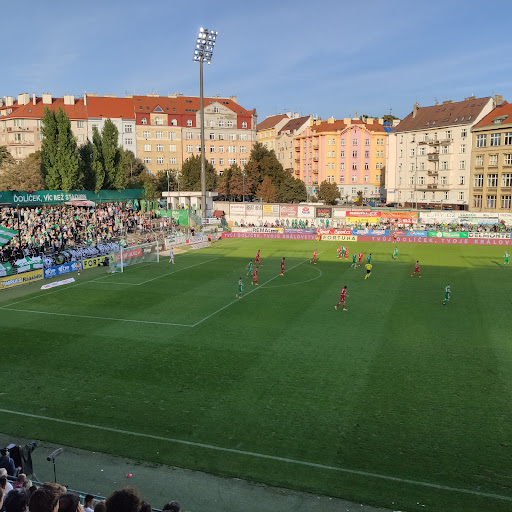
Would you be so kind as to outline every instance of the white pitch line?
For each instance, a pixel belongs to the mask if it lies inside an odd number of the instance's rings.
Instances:
[[[5,409],[0,409],[0,413],[9,414],[81,427],[120,434],[189,446],[253,457],[320,469],[325,470],[401,483],[447,491],[512,502],[512,497],[460,488],[457,488],[439,484],[396,477],[375,473],[327,465],[288,458],[229,448],[190,441],[154,435],[135,432],[109,427],[55,418]]]
[[[293,283],[285,284],[280,284],[266,287],[269,288],[280,288],[284,287],[295,286],[307,283],[320,278],[323,274],[321,270],[315,267],[313,268],[319,272],[318,276],[302,281]]]
[[[171,326],[190,327],[194,326],[189,324],[184,324],[164,322],[131,319],[127,319],[110,317],[106,317],[87,315],[71,314],[67,313],[49,312],[33,310],[19,309],[4,307],[2,309],[6,311],[12,311],[26,313],[30,313],[47,315],[52,316],[59,316],[80,318],[110,321],[117,321],[122,322],[137,323],[157,325]]]
[[[141,285],[146,284],[155,280],[159,279],[168,275],[174,274],[188,269],[208,263],[215,260],[219,259],[221,257],[215,257],[217,258],[212,258],[206,261],[197,264],[191,265],[187,267],[181,268],[178,270],[172,271],[150,279],[137,284],[137,286]]]
[[[241,299],[237,299],[232,301],[226,305],[209,315],[200,320],[192,326],[195,327],[220,312],[224,310],[233,304],[239,301]],[[279,277],[279,274],[275,274],[277,275],[268,280],[260,286],[259,286],[247,293],[243,297],[245,298],[250,294],[263,287],[270,282]],[[301,265],[307,261],[311,261],[311,258],[307,258],[307,259],[295,265],[289,269],[289,271]]]

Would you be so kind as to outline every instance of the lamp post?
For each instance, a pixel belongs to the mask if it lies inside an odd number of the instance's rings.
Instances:
[[[204,120],[203,78],[203,62],[210,64],[218,32],[202,28],[201,27],[196,42],[196,47],[194,53],[194,61],[200,63],[200,115],[201,155],[201,216],[206,217],[206,185],[205,162]]]
[[[243,181],[243,203],[245,203],[245,171],[242,171]]]

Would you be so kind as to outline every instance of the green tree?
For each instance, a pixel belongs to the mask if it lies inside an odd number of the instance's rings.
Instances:
[[[188,158],[184,163],[180,172],[180,189],[184,191],[201,191],[201,159],[200,155],[196,155]],[[205,163],[206,185],[206,190],[211,191],[215,190],[217,177],[213,166],[207,161]]]
[[[386,122],[390,122],[388,123],[393,124],[393,121],[400,118],[394,116],[390,114],[388,114],[383,116],[383,121]]]
[[[251,174],[247,173],[243,170],[237,165],[233,164],[230,168],[230,180],[231,184],[230,187],[231,193],[233,197],[238,196],[242,200],[244,196],[248,196],[252,195],[251,192],[255,184],[255,180]]]
[[[124,166],[124,150],[118,145],[119,133],[117,128],[111,119],[107,119],[101,131],[103,163],[105,174],[105,188],[119,190],[125,188],[127,182]]]
[[[41,125],[42,142],[41,149],[41,171],[47,188],[53,190],[60,190],[62,187],[62,178],[58,168],[57,160],[58,146],[58,127],[55,112],[45,107]]]
[[[144,199],[149,201],[153,201],[157,199],[160,195],[157,188],[157,179],[153,176],[147,176],[144,182],[144,191],[143,195]]]
[[[360,191],[357,191],[357,198],[355,202],[356,205],[361,206],[363,203],[363,193],[360,189]]]
[[[167,191],[169,186],[169,191],[177,190],[176,170],[161,170],[163,171],[158,171],[156,175],[154,176],[157,189],[158,192],[162,192]]]
[[[0,190],[10,190],[31,191],[44,189],[44,182],[41,173],[41,152],[38,151],[31,154],[25,159],[17,163],[12,159],[8,161],[4,160],[1,167],[0,178]]]
[[[307,192],[305,184],[302,180],[293,178],[290,174],[281,182],[277,191],[277,201],[282,202],[289,203],[305,201],[307,200]]]
[[[139,180],[142,173],[147,172],[146,168],[141,159],[137,158],[132,151],[128,150],[124,150],[124,170],[126,178],[128,182],[135,181]]]
[[[260,199],[265,202],[274,202],[277,196],[275,187],[270,177],[266,175],[265,177],[258,187],[256,193],[256,197]]]
[[[93,145],[89,140],[86,143],[78,147],[79,163],[79,174],[81,178],[82,185],[85,190],[95,190],[96,186],[95,174],[93,170],[93,157],[94,149]]]
[[[93,127],[92,156],[92,170],[94,181],[94,190],[97,194],[103,187],[105,180],[105,172],[103,158],[102,143],[102,139],[101,135],[96,126]]]
[[[0,166],[4,163],[14,162],[14,159],[6,146],[0,146]]]
[[[60,175],[61,187],[65,192],[81,188],[81,180],[79,174],[79,161],[77,144],[72,132],[70,119],[60,107],[56,114],[57,130],[58,132],[56,166]]]
[[[319,200],[323,201],[327,204],[332,205],[336,204],[337,201],[340,197],[340,193],[338,188],[336,184],[325,181],[323,181],[320,185],[317,191],[318,197]]]
[[[232,168],[230,167],[225,169],[222,174],[218,177],[217,181],[217,185],[216,189],[219,195],[223,196],[226,200],[231,200],[232,195],[231,190],[231,178]]]

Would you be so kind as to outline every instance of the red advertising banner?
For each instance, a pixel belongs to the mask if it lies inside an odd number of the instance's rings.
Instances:
[[[222,238],[247,238],[270,239],[277,239],[300,240],[317,240],[317,234],[304,234],[282,233],[252,233],[234,232],[229,233],[222,233]]]
[[[381,212],[379,211],[368,211],[359,210],[355,211],[347,211],[346,214],[347,217],[381,217]]]
[[[319,234],[324,235],[352,235],[352,230],[350,229],[320,229],[318,230],[317,230]]]
[[[358,237],[358,241],[369,242],[378,242],[425,243],[433,244],[456,245],[475,245],[512,246],[512,239],[488,239],[466,238],[448,238],[430,237],[398,236],[396,238],[392,236],[382,236],[360,235]]]
[[[140,257],[142,256],[142,249],[141,248],[137,248],[133,249],[123,250],[123,260],[125,260]],[[117,262],[121,261],[121,253],[117,253],[116,252],[115,257],[116,262]]]
[[[390,219],[400,219],[401,222],[402,220],[403,219],[417,219],[419,214],[418,213],[418,212],[386,211],[382,211],[380,216],[381,218]]]
[[[285,206],[281,206],[280,211],[281,218],[282,217],[297,217],[298,211],[298,207],[295,205],[287,205]]]

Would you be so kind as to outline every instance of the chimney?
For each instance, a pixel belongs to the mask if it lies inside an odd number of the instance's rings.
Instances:
[[[453,103],[453,100],[444,100],[442,104],[444,105]]]
[[[3,105],[3,100],[0,96],[0,107],[4,106]]]
[[[42,98],[43,105],[44,104],[52,104],[52,95],[49,93],[43,93]]]
[[[348,126],[352,125],[351,124],[351,118],[344,118],[343,121],[344,124]]]
[[[420,103],[416,102],[413,107],[413,118],[415,118],[420,107],[419,108],[419,104]]]
[[[235,103],[237,103],[237,96],[230,96],[229,99]]]
[[[84,92],[83,100],[84,102],[84,106],[88,107],[87,106],[87,94],[88,93]]]
[[[335,120],[335,118],[334,117],[330,117],[330,119],[329,117],[327,121],[328,123],[329,124],[334,124]]]
[[[6,107],[14,106],[13,105],[13,97],[11,96],[7,96],[5,99],[5,103]]]
[[[368,117],[367,117],[365,121],[366,124],[373,124],[374,120],[374,118]]]
[[[74,95],[64,95],[64,105],[73,105],[75,104],[75,100]]]
[[[23,93],[18,95],[18,105],[26,105],[30,102],[30,98],[28,93]]]
[[[133,98],[133,95],[125,95],[125,98]]]
[[[293,115],[293,119],[298,119],[300,116],[298,112],[294,112]]]
[[[291,111],[287,111],[286,114],[286,116],[290,119],[292,117],[292,113]]]
[[[473,96],[466,97],[465,100],[465,101],[474,100],[476,99],[476,96],[473,95]]]
[[[32,101],[33,105],[36,105],[37,101],[36,95],[34,92],[32,96]]]
[[[501,95],[494,95],[494,106],[497,106],[502,104],[503,102],[503,96]]]

